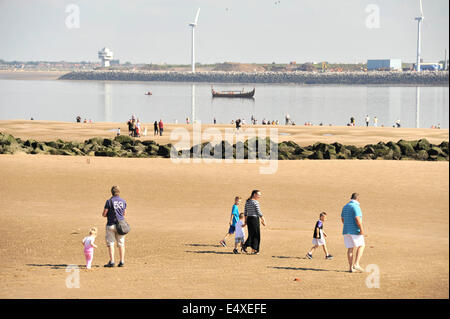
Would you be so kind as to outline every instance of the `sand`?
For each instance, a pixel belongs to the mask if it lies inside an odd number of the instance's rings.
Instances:
[[[435,129],[425,128],[421,129],[409,128],[375,127],[317,126],[254,125],[243,125],[241,135],[246,139],[246,130],[253,129],[257,132],[262,128],[266,135],[270,136],[270,129],[277,129],[278,142],[291,140],[302,146],[312,145],[317,142],[332,143],[337,142],[348,145],[363,146],[369,144],[375,144],[381,141],[387,142],[392,141],[396,142],[401,139],[409,140],[428,139],[430,143],[439,144],[443,141],[449,141],[449,129]],[[50,141],[59,138],[66,141],[83,141],[97,135],[106,138],[112,138],[116,135],[116,131],[119,126],[122,134],[129,134],[126,120],[122,123],[101,122],[95,123],[77,123],[66,122],[19,120],[0,120],[0,132],[9,133],[24,140],[33,139],[40,141]],[[154,140],[160,144],[176,143],[181,138],[176,136],[171,139],[171,134],[177,129],[186,130],[190,135],[191,142],[193,138],[193,125],[164,123],[163,136],[153,136],[153,123],[142,123],[142,128],[147,127],[148,136],[142,136],[139,140]],[[201,132],[206,135],[208,129],[217,129],[216,133],[212,132],[211,136],[220,140],[225,139],[225,129],[233,131],[234,126],[230,124],[201,124]],[[204,136],[203,142],[208,141],[212,138]]]
[[[65,74],[71,71],[59,71],[61,70],[55,71],[20,71],[0,70],[0,79],[15,80],[56,80],[61,76]]]
[[[175,164],[169,159],[138,159],[33,155],[0,155],[0,186],[3,203],[0,225],[2,240],[0,247],[0,298],[300,298],[449,298],[449,178],[448,162],[389,161],[279,161],[277,174],[259,175],[259,163]],[[262,229],[261,255],[232,255],[232,249],[219,246],[218,242],[225,233],[234,196],[247,197],[254,187],[262,190],[261,207],[269,225]],[[380,288],[367,288],[366,283],[369,273],[347,274],[346,252],[341,233],[340,210],[354,190],[360,193],[366,231],[366,250],[362,262],[363,268],[373,263],[379,267]],[[109,269],[102,267],[108,260],[104,239],[105,219],[100,215],[112,184],[118,184],[128,204],[127,215],[133,231],[126,238],[127,247],[126,267]],[[80,269],[80,288],[66,288],[66,280],[71,273],[66,272],[66,265],[84,265],[83,249],[80,242],[92,225],[100,228],[92,270]],[[304,259],[305,254],[310,247],[314,224],[320,211],[327,211],[329,217],[325,225],[329,250],[336,258],[325,261],[322,251],[317,251],[312,260]]]
[[[169,159],[148,159],[37,155],[0,155],[0,187],[3,204],[0,220],[2,239],[0,246],[0,298],[339,298],[449,298],[449,162],[340,160],[316,161],[278,161],[278,169],[274,174],[260,175],[261,163],[174,163]],[[290,133],[290,137],[302,145],[313,144],[316,140],[361,145],[381,140],[416,139],[425,137],[435,144],[448,139],[448,130],[375,128],[280,127],[279,131]],[[245,199],[255,187],[263,192],[260,204],[269,225],[262,229],[261,255],[232,255],[232,248],[218,245],[228,229],[228,221],[234,196],[239,195]],[[352,192],[360,192],[366,232],[366,250],[361,263],[363,267],[374,265],[379,268],[379,288],[367,288],[370,273],[349,274],[339,214]],[[0,121],[0,130],[24,139],[31,138],[47,141],[58,138],[81,141],[94,136],[112,137],[117,123],[80,124],[21,120],[17,121]],[[127,249],[126,267],[109,269],[102,267],[109,261],[104,239],[106,221],[101,215],[105,202],[110,196],[110,187],[118,184],[128,204],[127,215],[133,231],[126,238]],[[328,235],[327,244],[334,260],[325,260],[323,251],[316,251],[312,260],[303,257],[311,247],[313,227],[321,210],[329,214],[324,228]],[[92,270],[85,270],[82,241],[91,226],[100,228]],[[66,281],[72,273],[66,271],[67,265],[79,265],[79,288],[67,288]],[[170,142],[168,135],[154,139],[159,143]],[[166,132],[184,126],[180,125],[166,125]],[[332,137],[322,135],[326,132],[334,132]]]

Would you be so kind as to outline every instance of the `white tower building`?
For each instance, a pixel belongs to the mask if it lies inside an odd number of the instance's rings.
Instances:
[[[109,49],[105,47],[99,51],[98,54],[99,59],[103,60],[102,61],[102,67],[108,67],[110,66],[110,62],[113,58],[113,52]]]

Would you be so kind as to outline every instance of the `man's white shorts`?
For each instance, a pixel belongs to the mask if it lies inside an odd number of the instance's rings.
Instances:
[[[119,235],[116,230],[116,226],[114,225],[109,225],[111,226],[106,226],[106,240],[107,246],[111,246],[114,245],[115,241],[117,241],[117,245],[123,247],[125,243],[125,235]]]
[[[322,238],[322,239],[313,238],[312,243],[312,244],[316,246],[316,245],[319,246],[323,245],[327,242],[324,241],[326,240]]]
[[[346,248],[352,248],[356,247],[365,246],[364,236],[362,235],[344,234],[344,240]]]

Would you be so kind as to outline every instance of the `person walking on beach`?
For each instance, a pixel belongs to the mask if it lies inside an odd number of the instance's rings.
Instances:
[[[241,126],[241,119],[237,119],[235,123],[236,128],[236,132],[238,133]]]
[[[112,197],[106,201],[102,215],[102,216],[107,218],[106,231],[106,243],[108,248],[110,260],[104,267],[115,267],[114,256],[114,244],[117,240],[117,245],[119,249],[120,258],[120,262],[117,267],[124,267],[125,247],[125,235],[119,235],[116,228],[116,224],[118,220],[123,220],[125,216],[126,212],[127,204],[125,200],[119,197],[120,193],[118,186],[112,186],[111,191]]]
[[[94,254],[94,248],[97,248],[97,245],[94,244],[97,234],[97,228],[93,226],[90,230],[89,235],[82,240],[82,243],[84,247],[84,253],[86,261],[86,269],[91,269],[92,262]]]
[[[373,118],[373,123],[374,127],[377,127],[378,120],[376,116]]]
[[[245,220],[243,212],[239,214],[239,219],[236,224],[235,235],[235,247],[233,251],[234,255],[239,253],[237,248],[239,244],[242,252],[244,250],[243,248],[245,237],[245,233],[243,228],[247,225],[245,225]]]
[[[349,266],[349,272],[364,272],[360,265],[360,261],[365,247],[363,223],[362,222],[362,212],[360,206],[358,193],[352,193],[350,202],[345,205],[342,210],[341,217],[343,225],[343,230],[344,242],[347,249],[347,254]],[[356,254],[354,259],[353,254],[356,247]]]
[[[260,219],[263,226],[266,226],[266,222],[264,217],[260,209],[258,200],[261,196],[261,192],[258,190],[253,190],[250,197],[246,201],[244,213],[245,219],[245,223],[248,227],[248,237],[244,245],[243,249],[247,254],[247,246],[252,248],[251,254],[259,254],[260,242]]]
[[[161,137],[163,133],[163,123],[162,119],[160,119],[159,124],[159,131]]]
[[[223,246],[226,247],[226,241],[227,237],[233,235],[235,232],[235,226],[237,222],[239,219],[239,212],[238,207],[241,201],[241,197],[237,196],[236,195],[234,206],[233,204],[229,223],[229,229],[227,233],[224,237],[219,243]]]
[[[318,246],[322,246],[325,254],[325,258],[327,259],[331,259],[334,257],[333,256],[329,254],[326,245],[325,237],[327,237],[327,235],[323,230],[323,224],[327,217],[326,211],[319,214],[319,220],[316,222],[313,235],[313,239],[312,242],[314,246],[311,249],[306,255],[307,259],[312,259],[313,257],[312,255],[315,250],[316,249],[320,247]]]
[[[137,119],[136,126],[136,137],[140,137],[141,131],[141,124],[139,119]]]
[[[370,119],[369,115],[366,115],[365,119],[366,127],[370,126],[369,125]]]
[[[157,136],[159,134],[158,123],[155,119],[154,126],[154,136]]]

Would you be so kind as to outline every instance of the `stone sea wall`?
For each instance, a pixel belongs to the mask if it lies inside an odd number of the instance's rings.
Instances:
[[[367,85],[422,85],[447,86],[449,83],[449,75],[448,71],[405,72],[385,71],[357,72],[328,72],[320,73],[299,71],[291,72],[257,72],[253,73],[239,72],[223,72],[219,71],[199,72],[193,73],[187,72],[165,71],[131,71],[95,70],[93,71],[76,71],[63,75],[58,79],[65,80],[81,80],[136,81],[160,81],[183,82],[231,83],[283,83],[316,84]]]
[[[287,141],[276,144],[268,138],[264,139],[254,138],[232,145],[225,141],[213,146],[209,143],[198,144],[184,151],[174,149],[171,144],[160,145],[151,140],[141,141],[125,135],[118,136],[113,139],[95,137],[82,142],[68,142],[60,140],[45,142],[40,142],[33,140],[24,141],[11,135],[0,133],[0,154],[13,154],[17,153],[80,156],[96,156],[142,158],[168,158],[175,156],[190,158],[197,157],[207,154],[214,158],[240,158],[251,159],[255,158],[268,159],[272,150],[278,149],[278,160],[325,160],[329,159],[400,160],[449,161],[449,142],[445,141],[438,145],[434,145],[423,139],[416,141],[381,142],[360,147],[349,145],[343,145],[339,143],[327,144],[319,142],[306,147],[302,147],[291,141]]]

